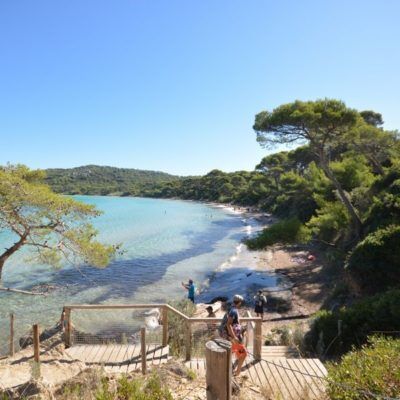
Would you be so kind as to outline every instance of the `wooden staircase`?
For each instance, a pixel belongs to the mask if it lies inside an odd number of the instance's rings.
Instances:
[[[255,386],[272,398],[278,398],[286,400],[313,399],[320,399],[324,398],[325,388],[325,381],[324,379],[327,375],[327,371],[319,359],[307,359],[301,358],[299,352],[294,348],[287,346],[262,346],[262,360],[258,361],[254,360],[253,356],[249,355],[246,360],[242,370],[241,376],[247,376]],[[185,363],[186,367],[194,371],[199,376],[205,376],[206,372],[206,366],[205,359],[193,359]],[[253,353],[250,347],[248,352]]]

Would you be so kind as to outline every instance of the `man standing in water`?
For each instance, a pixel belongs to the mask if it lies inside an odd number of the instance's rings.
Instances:
[[[194,303],[195,302],[194,298],[195,294],[195,287],[194,283],[192,279],[189,279],[188,284],[185,284],[183,281],[182,284],[183,288],[187,290],[188,292],[188,299]]]

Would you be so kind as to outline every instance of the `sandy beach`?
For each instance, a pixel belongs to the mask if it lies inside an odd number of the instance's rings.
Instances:
[[[229,293],[228,297],[236,293],[244,295],[246,302],[244,309],[254,313],[252,299],[258,289],[262,289],[268,300],[267,306],[264,314],[264,333],[268,334],[271,330],[292,324],[301,325],[307,324],[311,316],[320,309],[327,299],[330,291],[329,277],[324,268],[324,261],[323,256],[310,246],[273,246],[267,249],[259,251],[249,251],[244,243],[239,246],[239,251],[218,271],[211,281],[209,287],[205,289],[215,295],[217,287],[223,293]],[[223,208],[227,211],[241,216],[245,224],[250,219],[257,221],[258,226],[254,231],[254,226],[247,234],[252,235],[275,222],[275,218],[268,214],[255,209],[211,203],[210,205],[217,208]],[[200,295],[199,302],[210,302],[210,296]]]

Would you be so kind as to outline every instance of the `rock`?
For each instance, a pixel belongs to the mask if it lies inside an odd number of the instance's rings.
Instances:
[[[272,311],[275,311],[280,313],[289,311],[292,307],[292,294],[291,290],[285,290],[273,292],[268,292],[266,289],[267,295],[267,308]]]
[[[56,325],[50,328],[43,330],[39,337],[40,342],[42,342],[51,338],[58,334],[62,331],[60,322],[56,324]],[[19,342],[20,348],[23,349],[29,346],[33,345],[33,336],[29,334],[28,334],[21,337],[20,336]]]

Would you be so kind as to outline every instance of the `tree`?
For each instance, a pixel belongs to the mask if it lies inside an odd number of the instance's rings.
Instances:
[[[13,235],[15,242],[7,247],[0,255],[0,284],[1,282],[3,269],[8,259],[23,247],[33,250],[28,254],[34,254],[30,260],[54,266],[60,266],[63,260],[73,263],[81,262],[100,267],[106,266],[115,253],[117,247],[103,244],[95,240],[97,232],[89,222],[90,218],[97,217],[100,213],[94,206],[75,201],[71,198],[56,194],[46,185],[42,183],[45,175],[40,171],[32,171],[24,166],[10,166],[0,168],[0,231],[8,232]]]
[[[357,111],[349,108],[341,101],[330,99],[314,101],[297,101],[282,105],[271,112],[263,111],[256,115],[253,128],[256,132],[258,141],[263,147],[270,148],[280,144],[309,144],[311,150],[316,156],[322,169],[327,177],[335,187],[341,200],[345,206],[350,216],[354,226],[354,232],[358,238],[362,225],[361,220],[349,197],[335,176],[329,165],[330,150],[340,143],[344,135],[359,124],[363,120]]]
[[[359,124],[359,125],[348,133],[348,140],[350,144],[357,152],[361,152],[368,160],[377,174],[384,175],[383,163],[390,159],[391,155],[393,155],[396,150],[397,132],[386,131],[370,123]]]
[[[284,173],[287,167],[288,156],[288,152],[278,152],[280,153],[275,153],[267,156],[262,159],[260,163],[256,167],[257,171],[263,172],[272,177],[275,183],[276,188],[279,189],[280,176]]]

